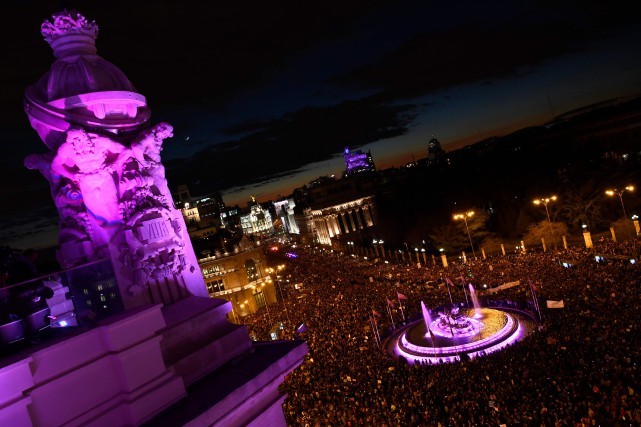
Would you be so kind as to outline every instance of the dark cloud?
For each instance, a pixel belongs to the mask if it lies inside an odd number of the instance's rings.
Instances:
[[[367,99],[343,102],[337,105],[328,107],[309,107],[287,114],[280,118],[268,120],[251,121],[225,129],[228,134],[247,134],[239,138],[220,143],[201,151],[189,159],[167,162],[167,174],[172,183],[192,183],[202,181],[219,188],[244,185],[266,177],[284,177],[310,163],[326,160],[341,152],[345,146],[356,147],[382,139],[405,134],[417,113],[415,105],[387,105]]]
[[[580,50],[582,46],[628,23],[639,21],[638,17],[631,13],[629,5],[618,8],[604,8],[596,2],[586,2],[573,10],[565,4],[549,9],[528,9],[519,11],[514,18],[506,22],[494,23],[482,21],[486,16],[463,25],[436,31],[428,29],[413,36],[392,51],[383,55],[378,61],[358,67],[348,73],[330,79],[329,83],[352,89],[378,91],[377,98],[383,101],[407,100],[448,88],[471,83],[491,84],[492,80],[528,73],[539,64],[566,53]]]

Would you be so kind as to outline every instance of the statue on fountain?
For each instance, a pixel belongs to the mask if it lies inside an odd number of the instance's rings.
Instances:
[[[438,313],[439,317],[438,325],[441,329],[445,329],[449,328],[453,337],[457,335],[470,332],[474,326],[468,317],[460,311],[459,307],[453,304],[446,306],[444,311]]]

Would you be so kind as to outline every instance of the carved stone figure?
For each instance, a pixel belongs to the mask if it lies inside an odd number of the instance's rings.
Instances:
[[[43,23],[41,31],[46,41],[52,46],[56,59],[49,72],[25,92],[25,109],[32,125],[52,152],[30,156],[24,161],[27,168],[39,170],[50,183],[52,194],[60,215],[59,260],[65,268],[105,257],[111,258],[126,307],[161,302],[156,288],[158,279],[198,296],[208,296],[207,291],[188,237],[182,215],[174,209],[161,160],[163,142],[173,135],[173,127],[165,122],[149,127],[150,112],[145,99],[118,68],[96,54],[95,42],[99,26],[76,12],[62,11]]]

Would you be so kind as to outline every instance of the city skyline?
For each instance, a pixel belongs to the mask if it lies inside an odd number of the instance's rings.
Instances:
[[[427,142],[434,134],[448,151],[491,136],[503,135],[527,126],[541,124],[566,111],[612,98],[637,96],[641,91],[641,25],[623,4],[582,3],[580,7],[535,2],[494,4],[491,8],[471,2],[462,6],[430,5],[406,0],[400,3],[374,2],[366,8],[329,1],[311,15],[292,2],[276,8],[262,4],[249,6],[211,5],[200,13],[166,2],[146,4],[77,5],[86,16],[108,31],[97,39],[98,54],[122,69],[152,106],[152,123],[166,121],[174,125],[174,138],[165,143],[163,156],[171,189],[186,183],[196,196],[219,189],[227,204],[244,206],[253,193],[260,202],[284,194],[322,175],[340,174],[344,168],[343,147],[370,151],[378,168],[395,167],[426,156]],[[10,28],[13,60],[3,71],[4,95],[2,161],[4,181],[21,183],[3,188],[2,201],[14,208],[4,213],[2,244],[11,244],[55,227],[57,220],[45,179],[21,166],[25,155],[44,151],[20,106],[24,89],[35,82],[53,62],[51,51],[37,33],[40,23],[58,9],[75,7],[74,2],[28,2],[20,7]]]

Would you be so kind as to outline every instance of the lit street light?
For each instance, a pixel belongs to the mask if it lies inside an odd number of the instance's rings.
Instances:
[[[556,242],[550,217],[548,207],[548,203],[552,201],[556,201],[558,197],[554,196],[552,196],[548,198],[543,198],[534,200],[533,203],[538,206],[542,204],[545,208],[549,226],[553,241],[553,244],[556,251]]]
[[[625,227],[628,233],[630,238],[632,238],[631,233],[627,224],[627,216],[623,200],[623,195],[626,191],[630,192],[634,191],[634,186],[626,186],[623,190],[613,189],[604,191],[608,196],[612,196],[616,195],[619,197],[622,207]]]
[[[464,214],[454,214],[453,216],[454,220],[458,220],[462,219],[464,221],[473,254],[475,259],[476,259],[475,251],[474,248],[473,243],[470,232],[468,227],[467,218],[471,218],[474,214],[474,211],[469,211]]]
[[[384,240],[380,239],[380,240],[375,239],[374,238],[372,243],[375,249],[377,256],[384,258],[386,258],[384,251]],[[381,253],[379,256],[378,250],[378,245],[382,246],[381,247]]]

